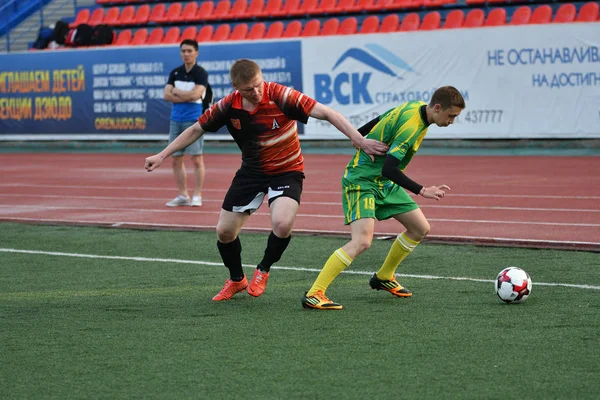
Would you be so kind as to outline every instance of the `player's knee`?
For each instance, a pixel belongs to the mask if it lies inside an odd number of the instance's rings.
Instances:
[[[272,224],[272,230],[275,235],[280,238],[285,238],[290,236],[292,232],[293,226],[293,220],[275,220]]]
[[[427,222],[416,227],[411,230],[411,236],[419,241],[423,240],[429,233],[430,231],[430,224]]]
[[[193,156],[191,159],[194,167],[197,169],[200,169],[204,167],[202,156]]]
[[[229,243],[236,239],[237,233],[229,229],[223,227],[217,226],[217,235],[219,242],[224,243]]]
[[[361,237],[361,238],[355,241],[355,250],[357,254],[357,256],[363,253],[368,250],[371,246],[373,240],[367,237]]]

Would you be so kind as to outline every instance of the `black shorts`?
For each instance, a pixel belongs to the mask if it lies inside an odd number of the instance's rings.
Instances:
[[[240,169],[236,174],[222,204],[222,208],[227,211],[234,212],[243,212],[251,214],[255,211],[262,205],[265,195],[268,195],[268,203],[269,205],[277,198],[282,196],[292,198],[300,204],[300,199],[303,185],[304,173],[295,171],[277,175],[262,175],[250,174],[245,171]]]

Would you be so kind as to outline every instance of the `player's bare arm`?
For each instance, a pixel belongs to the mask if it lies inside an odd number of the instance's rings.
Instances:
[[[376,140],[371,139],[367,139],[352,126],[348,120],[336,111],[318,102],[314,107],[310,114],[311,117],[322,120],[326,120],[329,122],[350,139],[354,145],[361,149],[368,155],[385,155],[388,150],[388,146],[386,144]]]
[[[182,133],[172,142],[167,147],[157,154],[156,154],[145,159],[145,169],[149,172],[159,167],[164,159],[176,152],[185,148],[197,140],[206,133],[201,127],[197,121],[196,123],[188,128]]]
[[[445,193],[450,190],[450,187],[446,185],[441,185],[425,187],[417,183],[408,177],[399,167],[400,160],[391,155],[387,155],[382,170],[382,175],[405,189],[429,199],[440,200],[444,197]]]
[[[172,94],[181,99],[185,102],[194,102],[200,100],[203,96],[206,90],[206,87],[202,85],[197,85],[191,90],[184,90],[177,88],[173,88]]]

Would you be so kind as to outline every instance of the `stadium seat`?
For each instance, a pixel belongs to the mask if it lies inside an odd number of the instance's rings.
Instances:
[[[278,11],[273,11],[271,15],[275,17],[282,17],[289,16],[293,13],[297,12],[297,11],[300,6],[300,0],[285,0],[285,3],[280,7]]]
[[[181,34],[179,27],[171,27],[166,33],[161,41],[162,44],[170,44],[179,43],[180,41],[180,32]]]
[[[76,17],[74,21],[70,24],[69,25],[70,28],[73,28],[81,24],[87,24],[89,20],[91,14],[90,10],[86,8],[87,9],[82,9],[78,12]]]
[[[202,2],[197,11],[197,12],[194,17],[192,17],[191,21],[201,22],[202,21],[209,20],[213,17],[212,16],[214,9],[215,6],[213,2],[208,0]]]
[[[194,1],[185,4],[181,12],[178,16],[172,18],[170,22],[177,23],[181,23],[187,21],[191,21],[189,22],[195,21],[195,17],[197,13],[198,9],[198,3]]]
[[[314,12],[318,5],[319,0],[302,0],[302,2],[299,7],[295,10],[290,12],[289,15],[292,16],[299,16],[308,15],[314,13]]]
[[[180,17],[182,10],[183,6],[180,2],[176,2],[170,4],[166,12],[161,16],[156,17],[153,22],[164,24],[162,23],[169,23],[174,21],[175,19]]]
[[[376,33],[379,29],[379,17],[375,15],[371,15],[371,16],[366,17],[363,21],[361,25],[360,32],[362,34]]]
[[[439,29],[441,21],[441,14],[436,11],[432,11],[427,13],[423,19],[420,29],[421,30],[432,30]]]
[[[468,12],[465,18],[464,22],[463,27],[468,28],[474,28],[483,26],[485,19],[485,15],[483,9],[473,9]]]
[[[365,12],[371,7],[375,4],[375,0],[357,0],[356,6],[357,7],[351,11],[355,12]]]
[[[532,12],[531,8],[528,6],[521,6],[516,9],[512,15],[509,25],[517,25],[528,24],[530,20]]]
[[[469,5],[481,5],[485,4],[487,0],[466,0],[466,4]]]
[[[400,26],[400,31],[414,31],[419,29],[420,21],[420,19],[419,14],[415,13],[409,13],[404,16],[404,17]]]
[[[302,31],[302,25],[300,21],[296,20],[289,22],[286,27],[282,37],[288,38],[291,37],[297,37],[301,35]]]
[[[142,28],[137,30],[134,34],[132,39],[131,40],[130,45],[141,45],[145,44],[148,37],[148,31],[146,28]]]
[[[161,19],[165,17],[164,16],[166,12],[166,8],[165,4],[159,3],[152,8],[150,15],[147,22],[156,23]]]
[[[275,16],[281,11],[282,5],[282,0],[267,0],[267,1],[262,11],[256,15],[254,17],[261,18]]]
[[[118,18],[117,21],[115,21],[114,25],[124,25],[131,24],[135,15],[135,7],[133,6],[127,6],[122,9]]]
[[[554,23],[567,23],[574,22],[577,14],[576,8],[574,4],[566,3],[568,4],[562,4],[558,9],[552,21]]]
[[[423,4],[425,8],[433,8],[438,9],[436,8],[441,8],[448,2],[445,0],[423,0]],[[467,4],[470,4],[468,0],[467,0]],[[482,4],[485,1],[481,1]]]
[[[463,26],[464,18],[464,14],[462,10],[453,10],[446,15],[446,19],[443,26],[442,25],[442,29],[447,29],[460,28]]]
[[[123,46],[131,44],[130,43],[132,38],[132,34],[131,30],[127,29],[125,29],[120,32],[117,37],[117,40],[113,42],[113,45]]]
[[[320,0],[318,6],[309,14],[329,14],[334,13],[336,8],[337,2],[337,0]]]
[[[285,26],[284,26],[283,22],[279,21],[276,21],[269,25],[268,29],[265,36],[265,39],[268,39],[281,38],[283,34]]]
[[[266,27],[265,23],[261,22],[258,22],[253,25],[248,33],[247,38],[249,40],[256,40],[263,39],[265,35],[266,31]]]
[[[412,9],[419,8],[423,7],[424,3],[425,0],[395,0],[395,1],[390,9]],[[440,3],[439,6],[440,8],[443,4],[443,0],[433,0]]]
[[[360,11],[357,7],[357,0],[339,0],[336,5],[333,12],[338,13],[352,13]]]
[[[162,27],[157,27],[152,30],[146,41],[146,44],[153,45],[160,44],[163,39],[164,35],[164,31]]]
[[[102,23],[108,25],[112,26],[116,24],[119,18],[120,13],[120,9],[117,7],[110,7],[106,12],[103,19]]]
[[[87,23],[91,26],[96,26],[102,24],[102,22],[104,18],[104,8],[96,8],[92,13]]]
[[[310,19],[304,26],[302,32],[302,36],[305,37],[316,36],[320,35],[321,31],[321,24],[320,20],[316,19]]]
[[[214,33],[214,27],[211,25],[205,25],[200,29],[196,38],[197,43],[198,42],[204,42],[212,40],[212,37]]]
[[[235,2],[233,3],[229,12],[229,16],[232,18],[236,19],[240,19],[245,18],[247,9],[248,8],[248,4],[247,0],[235,0]]]
[[[399,18],[397,14],[389,14],[384,17],[381,23],[379,30],[379,32],[385,33],[394,32],[398,31],[399,27]]]
[[[358,21],[356,17],[348,17],[341,21],[338,31],[338,34],[342,35],[355,34],[358,32]]]
[[[197,28],[194,26],[190,26],[186,28],[185,28],[181,35],[180,41],[181,40],[182,41],[186,39],[190,39],[195,40],[197,35]]]
[[[221,41],[228,40],[229,37],[231,32],[231,26],[228,24],[221,24],[216,29],[212,38],[213,41]]]
[[[577,17],[576,22],[596,22],[599,18],[599,4],[595,2],[589,2],[580,7],[579,13]]]
[[[364,6],[364,8],[367,13],[372,12],[377,12],[386,10],[390,9],[393,4],[394,4],[395,0],[375,0],[369,4]]]
[[[231,7],[231,2],[228,0],[220,0],[216,5],[213,13],[210,15],[205,16],[205,19],[210,20],[216,20],[227,19],[227,17],[230,11]]]
[[[338,18],[332,18],[328,19],[323,23],[320,35],[328,36],[331,35],[337,35],[340,26],[340,22]]]
[[[247,23],[240,23],[236,25],[235,26],[226,40],[245,40],[248,34],[248,32],[249,28]]]
[[[499,7],[491,10],[487,16],[484,26],[500,26],[506,24],[506,11],[504,7]]]
[[[541,24],[550,23],[552,18],[552,8],[548,5],[541,5],[536,8],[533,12],[529,21],[529,24]]]
[[[246,11],[244,16],[247,18],[255,18],[260,17],[265,7],[265,5],[264,0],[251,0],[251,1]]]
[[[150,5],[146,4],[143,4],[137,8],[136,14],[131,23],[131,25],[145,25],[148,23],[151,11]]]

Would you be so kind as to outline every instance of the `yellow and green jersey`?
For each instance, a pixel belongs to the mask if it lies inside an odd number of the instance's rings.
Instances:
[[[389,146],[388,154],[400,160],[399,169],[404,170],[418,149],[427,132],[428,126],[425,110],[426,103],[419,101],[411,101],[389,110],[379,117],[379,122],[371,129],[365,138],[381,141]],[[382,169],[386,156],[376,156],[374,161],[365,153],[359,149],[347,165],[343,177],[347,182],[359,185],[374,184],[379,188],[387,187],[395,184],[390,180],[382,176]]]

